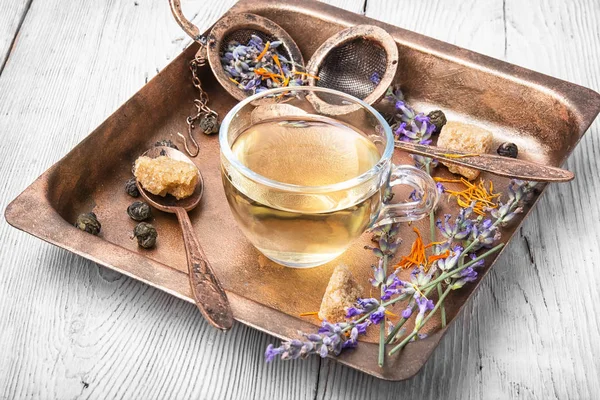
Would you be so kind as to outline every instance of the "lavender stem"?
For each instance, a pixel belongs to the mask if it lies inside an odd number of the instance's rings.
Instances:
[[[386,335],[385,331],[386,325],[386,316],[384,312],[384,317],[380,324],[379,352],[378,361],[379,367],[383,367],[385,360],[385,353]],[[383,260],[383,265],[382,267],[384,272],[384,276],[387,276],[388,255],[384,255]],[[381,286],[381,296],[383,296],[385,292],[383,283]]]
[[[429,215],[430,223],[430,237],[431,243],[435,242],[436,238],[435,229],[435,210],[432,210]],[[441,314],[441,322],[442,328],[446,327],[446,321],[447,323],[446,316],[445,307],[442,303],[440,312]],[[442,296],[442,286],[441,282],[437,284],[438,298]],[[426,165],[426,172],[431,175],[430,161]]]
[[[424,292],[425,298],[430,293],[434,286],[455,274],[483,259],[492,254],[500,250],[504,245],[503,243],[498,244],[498,245],[460,267],[456,269],[442,274],[432,281],[420,288],[421,291],[426,291]],[[401,328],[407,320],[407,319],[402,318],[396,325],[392,331],[388,336],[385,343],[390,343],[393,339],[396,334]],[[414,311],[416,304],[413,304],[412,309]]]
[[[435,313],[442,303],[445,298],[451,291],[451,286],[448,286],[441,296],[433,309],[422,322],[421,327],[425,325],[428,321]],[[400,343],[389,352],[390,356],[401,349],[415,336],[416,336],[420,329],[420,326],[417,330],[417,328]]]

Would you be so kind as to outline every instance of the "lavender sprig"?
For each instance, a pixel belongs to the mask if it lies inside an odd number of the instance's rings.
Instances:
[[[356,347],[358,335],[364,335],[371,321],[367,321],[353,324],[343,323],[332,324],[326,321],[322,322],[317,334],[308,334],[300,333],[307,339],[303,341],[295,339],[283,342],[280,347],[275,347],[271,344],[268,345],[265,354],[266,361],[270,362],[279,356],[283,360],[289,360],[301,358],[305,358],[312,354],[317,354],[324,359],[328,354],[339,355],[343,349],[352,348]],[[344,333],[349,329],[350,335]]]
[[[417,334],[420,328],[442,304],[449,291],[462,288],[466,283],[476,280],[478,276],[477,269],[483,265],[483,259],[475,255],[475,251],[490,246],[501,237],[498,227],[507,225],[518,213],[523,211],[524,204],[531,200],[535,191],[535,183],[512,180],[509,186],[509,198],[505,205],[501,203],[498,211],[491,213],[494,221],[479,217],[475,220],[469,219],[473,207],[461,210],[453,225],[449,222],[450,218],[446,216],[444,224],[438,221],[438,226],[447,240],[438,247],[446,249],[453,246],[453,252],[445,259],[436,261],[435,268],[443,271],[438,278],[420,288],[427,295],[434,286],[443,281],[447,284],[447,288],[440,296],[434,307],[418,328],[413,331],[411,338]],[[402,318],[386,338],[387,343],[393,342],[397,332],[407,320]],[[409,342],[410,338],[408,337],[390,351],[390,355],[401,349]],[[487,255],[500,249],[502,245],[498,245],[484,254]],[[465,264],[464,260],[468,256],[472,260]],[[415,304],[410,310],[414,310]]]
[[[386,94],[386,98],[394,102],[396,112],[392,119],[391,127],[394,134],[398,140],[411,142],[426,145],[432,144],[431,136],[437,131],[436,125],[431,121],[429,116],[422,113],[418,113],[410,106],[405,102],[403,94],[399,88],[390,87]],[[422,169],[435,168],[438,164],[437,160],[422,156],[416,155],[412,155],[416,166]]]

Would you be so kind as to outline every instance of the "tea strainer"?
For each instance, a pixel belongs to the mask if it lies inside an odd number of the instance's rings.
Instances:
[[[238,13],[227,15],[216,22],[207,37],[202,36],[198,28],[183,15],[180,4],[180,0],[168,0],[176,20],[181,27],[192,39],[200,44],[200,49],[195,58],[208,60],[213,73],[223,88],[237,100],[242,100],[252,94],[239,88],[237,84],[233,83],[225,72],[221,63],[221,57],[226,47],[232,40],[243,44],[248,43],[252,35],[256,35],[264,42],[270,42],[281,41],[278,51],[291,62],[291,71],[296,73],[296,66],[304,67],[304,61],[300,50],[295,42],[286,31],[274,22],[261,16],[247,13]],[[274,102],[272,98],[265,98],[257,101],[256,105]]]
[[[358,25],[343,30],[334,35],[324,42],[315,52],[309,61],[307,68],[309,85],[334,89],[354,96],[369,104],[373,104],[382,98],[394,78],[398,65],[398,49],[393,37],[380,27],[369,25]],[[337,115],[351,112],[355,109],[354,105],[337,104],[332,98],[328,99],[326,95],[311,94],[308,100],[322,112],[331,115]]]

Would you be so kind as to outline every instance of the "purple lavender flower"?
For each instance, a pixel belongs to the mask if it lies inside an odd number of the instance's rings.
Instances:
[[[436,189],[437,189],[439,194],[443,194],[445,191],[445,187],[441,184],[443,183],[437,182],[436,185]]]
[[[415,296],[415,300],[418,307],[419,311],[415,319],[415,331],[417,331],[421,326],[424,318],[425,312],[434,308],[434,304],[432,300],[419,296],[416,292]]]
[[[469,217],[473,211],[472,205],[460,210],[458,215],[455,220],[454,224],[450,223],[451,215],[446,214],[444,218],[444,223],[440,220],[436,221],[436,225],[444,237],[446,237],[449,241],[456,240],[462,240],[468,237],[471,233],[474,223]]]
[[[276,348],[271,344],[269,344],[265,352],[265,358],[267,363],[272,361],[283,352],[283,350],[280,346],[280,348]]]
[[[240,74],[234,67],[230,66],[225,66],[224,68],[226,72],[230,74],[232,77],[237,78],[241,76]]]
[[[271,343],[267,348],[265,352],[265,358],[266,362],[270,362],[279,356],[283,360],[288,360],[306,357],[311,354],[317,354],[324,359],[328,354],[339,355],[343,349],[356,347],[358,336],[366,333],[366,328],[370,323],[368,320],[360,324],[357,324],[353,322],[332,324],[326,321],[323,322],[318,334],[302,334],[306,340],[302,341],[296,339],[282,342],[280,346],[276,348]],[[350,334],[348,338],[345,332],[350,328]]]
[[[399,279],[395,273],[391,273],[386,279],[385,285],[387,289],[394,289],[400,287],[402,287],[406,284],[401,280]]]
[[[342,342],[342,349],[352,348],[356,347],[358,343],[357,338],[359,334],[357,327],[353,327],[351,331],[350,337],[346,341]]]
[[[325,358],[326,357],[328,353],[328,349],[326,345],[324,344],[322,344],[319,349],[318,355],[319,354],[321,358]]]
[[[536,191],[535,187],[537,183],[533,182],[526,182],[518,180],[512,180],[509,185],[508,189],[509,195],[509,200],[505,203],[499,203],[499,208],[490,210],[492,217],[499,221],[500,226],[506,226],[509,222],[515,218],[517,214],[522,213],[525,205],[531,201]]]
[[[426,273],[423,269],[416,267],[411,271],[411,273],[410,277],[412,285],[411,286],[413,285],[419,287],[426,285],[430,281],[432,276],[431,273]]]
[[[381,306],[379,306],[379,308],[369,316],[369,318],[373,324],[379,324],[384,319],[385,313],[385,307]]]
[[[420,297],[416,298],[416,303],[419,309],[419,312],[423,312],[423,313],[434,308],[434,302],[424,297]]]
[[[402,318],[407,319],[412,315],[412,307],[410,306],[408,307],[402,311]]]
[[[417,190],[415,189],[410,193],[409,198],[412,201],[416,202],[420,202],[422,199],[422,193],[417,193]]]
[[[405,289],[406,283],[402,281],[397,277],[395,273],[393,273],[388,276],[384,285],[383,286],[384,292],[382,296],[381,295],[381,300],[389,300],[393,296],[399,294],[405,295]]]
[[[250,90],[254,89],[258,86],[259,86],[261,82],[261,78],[259,77],[248,81],[248,83],[247,84],[243,86],[244,90]]]
[[[369,278],[370,283],[375,287],[379,287],[384,281],[386,279],[384,270],[383,269],[383,259],[380,259],[378,265],[379,266],[372,266],[373,272],[373,278]],[[385,242],[385,240],[382,236],[379,241],[381,247],[381,242],[384,241],[385,245],[386,246],[387,246],[387,242]]]
[[[393,95],[396,100],[395,107],[399,112],[396,116],[397,122],[392,127],[395,134],[399,140],[412,142],[427,145],[431,144],[431,137],[436,129],[435,125],[431,123],[429,117],[421,113],[417,113],[404,101]],[[437,160],[417,155],[412,156],[415,162],[415,165],[420,168],[433,167],[437,166]]]
[[[379,306],[379,301],[374,298],[370,298],[362,299],[364,298],[360,298],[358,299],[357,300],[357,305],[361,308],[367,311],[370,311],[374,309]]]
[[[445,271],[450,271],[458,265],[458,261],[463,250],[463,249],[460,245],[456,245],[447,258],[443,259],[437,260],[437,266],[440,270]]]
[[[371,82],[372,82],[377,85],[381,82],[381,78],[378,72],[373,72],[371,76],[370,77]]]
[[[356,324],[355,327],[356,327],[359,334],[366,334],[366,330],[369,325],[370,327],[371,321],[367,320],[364,321],[364,322]]]
[[[472,265],[473,268],[477,268],[482,266],[485,264],[485,260],[484,259],[480,259],[482,260],[479,260]],[[472,253],[468,256],[473,260],[477,258],[477,256],[475,253]]]
[[[353,307],[348,307],[346,311],[346,318],[351,318],[360,315],[364,313],[364,310]]]
[[[473,241],[477,240],[477,245],[471,248],[474,252],[481,248],[491,248],[494,242],[500,239],[500,232],[490,219],[486,219],[482,221],[478,220],[472,225],[471,234],[471,238]]]
[[[477,277],[477,272],[472,268],[474,267],[470,267],[466,268],[460,272],[460,276],[468,281],[474,281]]]

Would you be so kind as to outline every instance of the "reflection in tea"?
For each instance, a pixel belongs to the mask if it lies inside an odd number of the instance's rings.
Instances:
[[[366,192],[349,189],[332,193],[310,196],[310,189],[303,190],[304,195],[293,198],[294,193],[285,193],[256,184],[249,180],[237,181],[224,171],[223,180],[227,197],[234,215],[244,232],[256,247],[268,257],[291,266],[312,266],[324,263],[340,255],[354,239],[361,235],[377,214],[381,199],[380,188]],[[354,178],[373,168],[381,156],[376,146],[367,138],[352,128],[325,117],[305,116],[300,120],[290,117],[265,121],[258,123],[239,135],[231,147],[235,157],[249,169],[265,177],[278,182],[303,186],[318,186],[334,184]]]

